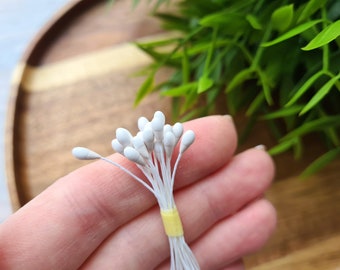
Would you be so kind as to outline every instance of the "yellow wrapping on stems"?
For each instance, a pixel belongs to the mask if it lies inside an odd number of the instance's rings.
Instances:
[[[166,234],[170,237],[175,237],[182,236],[183,234],[183,229],[181,220],[178,212],[176,208],[172,208],[174,209],[165,210],[161,210],[161,215],[164,227]]]

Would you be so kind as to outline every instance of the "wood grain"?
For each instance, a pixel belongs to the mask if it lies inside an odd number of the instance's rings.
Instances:
[[[332,269],[336,270],[339,269],[339,249],[340,237],[336,235],[327,239],[306,247],[302,249],[272,261],[267,262],[259,265],[255,267],[251,267],[250,269],[257,270],[267,270],[271,269],[280,270],[292,269],[297,270],[303,270],[307,269],[309,270]]]
[[[118,1],[114,7],[108,7],[106,1],[96,1],[84,0],[67,7],[48,24],[32,43],[17,70],[17,74],[13,82],[10,113],[7,120],[6,156],[8,176],[12,202],[14,210],[23,205],[45,189],[57,179],[83,164],[73,158],[70,152],[74,146],[87,146],[105,155],[112,153],[110,143],[117,127],[123,126],[133,131],[136,131],[136,120],[140,115],[151,116],[155,110],[161,109],[170,118],[170,99],[162,98],[156,93],[151,95],[134,109],[133,103],[136,92],[144,78],[131,75],[149,63],[149,59],[129,43],[139,38],[158,35],[162,32],[155,20],[147,16],[150,8],[146,5],[139,6],[138,10],[132,11],[129,1]],[[340,208],[338,203],[340,199],[340,160],[336,161],[327,168],[307,181],[300,181],[297,176],[298,172],[319,154],[322,149],[317,141],[311,137],[303,160],[297,161],[289,154],[276,158],[277,170],[276,180],[266,196],[274,205],[278,212],[278,229],[267,245],[259,252],[246,258],[246,264],[249,269],[334,269],[340,266],[340,238]],[[273,145],[273,140],[264,124],[259,122],[249,140],[237,151],[259,144]],[[163,70],[156,79],[160,81],[170,76],[169,70]],[[235,122],[239,131],[244,127],[244,119],[235,118]]]
[[[325,170],[305,181],[294,177],[275,182],[266,195],[276,208],[278,213],[278,220],[277,229],[274,235],[263,249],[258,253],[247,258],[247,264],[250,269],[256,265],[255,269],[336,269],[335,266],[340,267],[340,225],[340,208],[339,204],[340,196],[340,191],[339,170],[340,162],[336,161]]]
[[[136,118],[141,114],[150,115],[156,108],[167,111],[169,100],[159,98],[155,95],[149,97],[139,108],[133,109],[134,95],[144,78],[131,76],[147,64],[148,58],[127,43],[140,38],[160,33],[160,28],[155,21],[146,15],[149,10],[147,5],[141,5],[135,12],[127,1],[117,1],[116,5],[110,8],[105,1],[91,1],[87,0],[74,3],[59,14],[42,31],[32,43],[18,68],[13,81],[12,95],[7,130],[7,168],[13,206],[15,210],[38,194],[58,178],[79,166],[79,162],[70,155],[70,150],[76,145],[93,145],[104,154],[110,154],[110,142],[117,127],[125,124],[133,126]],[[122,28],[122,24],[133,11],[134,16]],[[104,58],[112,60],[103,62]],[[165,72],[158,77],[165,76]]]

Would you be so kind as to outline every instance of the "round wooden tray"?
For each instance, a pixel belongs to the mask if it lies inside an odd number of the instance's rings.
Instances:
[[[33,198],[57,179],[84,164],[73,158],[70,150],[75,146],[87,146],[104,155],[112,154],[111,143],[116,128],[122,126],[136,132],[136,119],[143,114],[150,118],[155,110],[161,110],[170,117],[170,100],[162,98],[156,93],[149,96],[135,109],[133,105],[135,94],[144,78],[131,76],[136,72],[149,63],[150,59],[128,42],[147,37],[154,38],[162,32],[156,20],[148,16],[149,6],[140,4],[137,9],[132,10],[131,1],[115,1],[115,5],[109,6],[106,1],[81,0],[66,7],[51,20],[32,42],[17,69],[12,86],[6,130],[6,169],[13,209],[17,209]],[[278,211],[278,230],[275,236],[261,252],[247,259],[247,266],[261,265],[257,269],[306,269],[314,259],[320,269],[333,269],[340,264],[339,259],[333,256],[339,252],[338,244],[340,239],[339,220],[339,207],[336,203],[340,197],[338,161],[328,168],[305,183],[298,180],[294,175],[313,159],[318,151],[319,144],[312,144],[306,149],[305,158],[299,162],[293,160],[291,155],[284,155],[276,159],[278,173],[277,178],[286,180],[275,182],[267,195]],[[270,147],[271,141],[263,126],[259,126],[243,149],[263,142]],[[159,79],[165,78],[169,73],[164,70]],[[242,128],[242,121],[235,119],[238,128]]]
[[[38,194],[57,179],[83,164],[71,157],[71,149],[75,146],[88,146],[105,155],[112,153],[110,143],[117,127],[123,126],[135,131],[136,120],[141,114],[150,118],[155,109],[169,112],[169,99],[160,99],[157,94],[149,96],[138,108],[133,107],[135,94],[144,79],[132,75],[149,63],[150,59],[128,42],[162,33],[156,20],[148,16],[149,6],[141,4],[133,11],[131,1],[118,1],[110,7],[107,1],[82,0],[66,7],[49,22],[33,41],[16,70],[12,86],[6,133],[6,166],[13,209],[17,209]]]

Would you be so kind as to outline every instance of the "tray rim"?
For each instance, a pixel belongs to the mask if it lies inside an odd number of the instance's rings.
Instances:
[[[38,47],[42,45],[46,42],[46,37],[54,31],[56,30],[58,24],[69,18],[74,12],[80,9],[86,9],[95,4],[103,2],[102,0],[98,1],[90,0],[74,0],[67,3],[52,16],[33,37],[29,43],[13,71],[9,89],[9,97],[7,103],[5,122],[4,146],[5,164],[5,173],[7,186],[12,210],[14,212],[24,205],[23,204],[20,198],[18,183],[16,176],[15,163],[15,151],[16,151],[14,143],[15,129],[15,125],[17,121],[17,114],[18,100],[20,92],[21,81],[23,80],[28,65]]]

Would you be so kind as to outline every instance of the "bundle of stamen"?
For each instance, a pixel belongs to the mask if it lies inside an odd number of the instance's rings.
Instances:
[[[165,231],[169,239],[170,251],[171,270],[195,270],[200,268],[191,250],[185,241],[181,220],[175,204],[173,193],[175,176],[178,164],[183,154],[193,142],[195,138],[194,132],[191,129],[183,133],[183,127],[181,123],[177,123],[172,126],[165,123],[165,115],[158,110],[151,121],[144,117],[138,118],[138,124],[139,132],[133,137],[129,131],[123,128],[116,129],[116,138],[112,142],[112,148],[116,151],[135,163],[145,176],[146,180],[140,178],[119,164],[92,151],[86,148],[80,147],[74,148],[72,152],[76,158],[85,160],[94,159],[100,159],[110,163],[119,168],[131,176],[149,190],[156,198],[159,205]],[[172,168],[171,162],[174,149],[181,138],[177,157]]]

